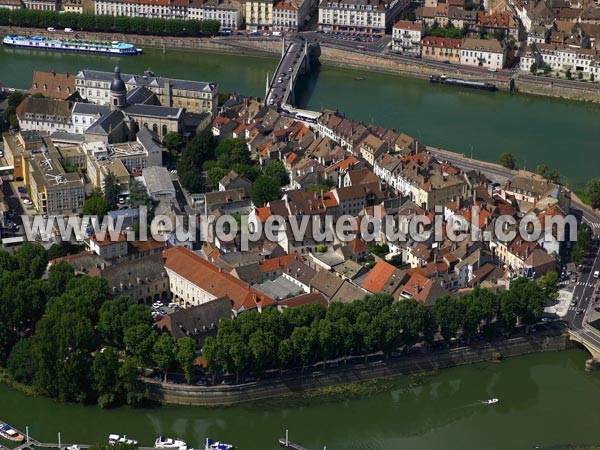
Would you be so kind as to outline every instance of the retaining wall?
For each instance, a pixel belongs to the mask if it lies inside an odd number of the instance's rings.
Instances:
[[[428,372],[455,366],[493,360],[494,353],[499,353],[503,358],[536,352],[562,350],[574,346],[566,334],[532,337],[527,339],[521,338],[476,348],[462,348],[439,354],[432,355],[392,358],[384,362],[344,366],[322,372],[311,372],[286,378],[274,379],[237,386],[225,386],[203,387],[163,383],[147,380],[146,384],[152,399],[159,402],[173,404],[200,405],[214,405],[231,404],[268,398],[284,396],[305,391],[394,376]]]

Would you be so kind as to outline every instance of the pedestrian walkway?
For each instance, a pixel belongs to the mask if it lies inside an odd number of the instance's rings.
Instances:
[[[576,307],[571,307],[571,303],[573,296],[573,291],[566,289],[559,290],[559,295],[558,299],[549,306],[544,309],[544,313],[549,314],[554,314],[559,317],[565,317],[570,309],[576,309]]]

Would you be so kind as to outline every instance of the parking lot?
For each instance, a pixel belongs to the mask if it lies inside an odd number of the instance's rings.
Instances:
[[[155,321],[159,320],[162,316],[170,314],[176,311],[180,310],[179,304],[172,302],[167,301],[169,300],[156,300],[151,306],[152,316]]]

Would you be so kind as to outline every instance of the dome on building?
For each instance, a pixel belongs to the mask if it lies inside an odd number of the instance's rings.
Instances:
[[[119,66],[115,67],[114,76],[110,86],[110,91],[113,92],[126,92],[126,88],[125,84],[120,75],[120,71]]]

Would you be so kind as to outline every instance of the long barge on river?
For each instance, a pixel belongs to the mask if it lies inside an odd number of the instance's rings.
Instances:
[[[492,91],[496,91],[497,87],[493,83],[473,81],[447,77],[443,75],[438,76],[433,74],[430,78],[430,82],[433,83],[463,87],[481,90]]]
[[[75,52],[81,52],[114,55],[136,55],[142,53],[143,49],[137,48],[131,44],[115,41],[108,43],[102,43],[79,40],[55,39],[47,39],[41,36],[28,37],[17,35],[10,35],[3,38],[3,44],[9,46],[26,48]]]

